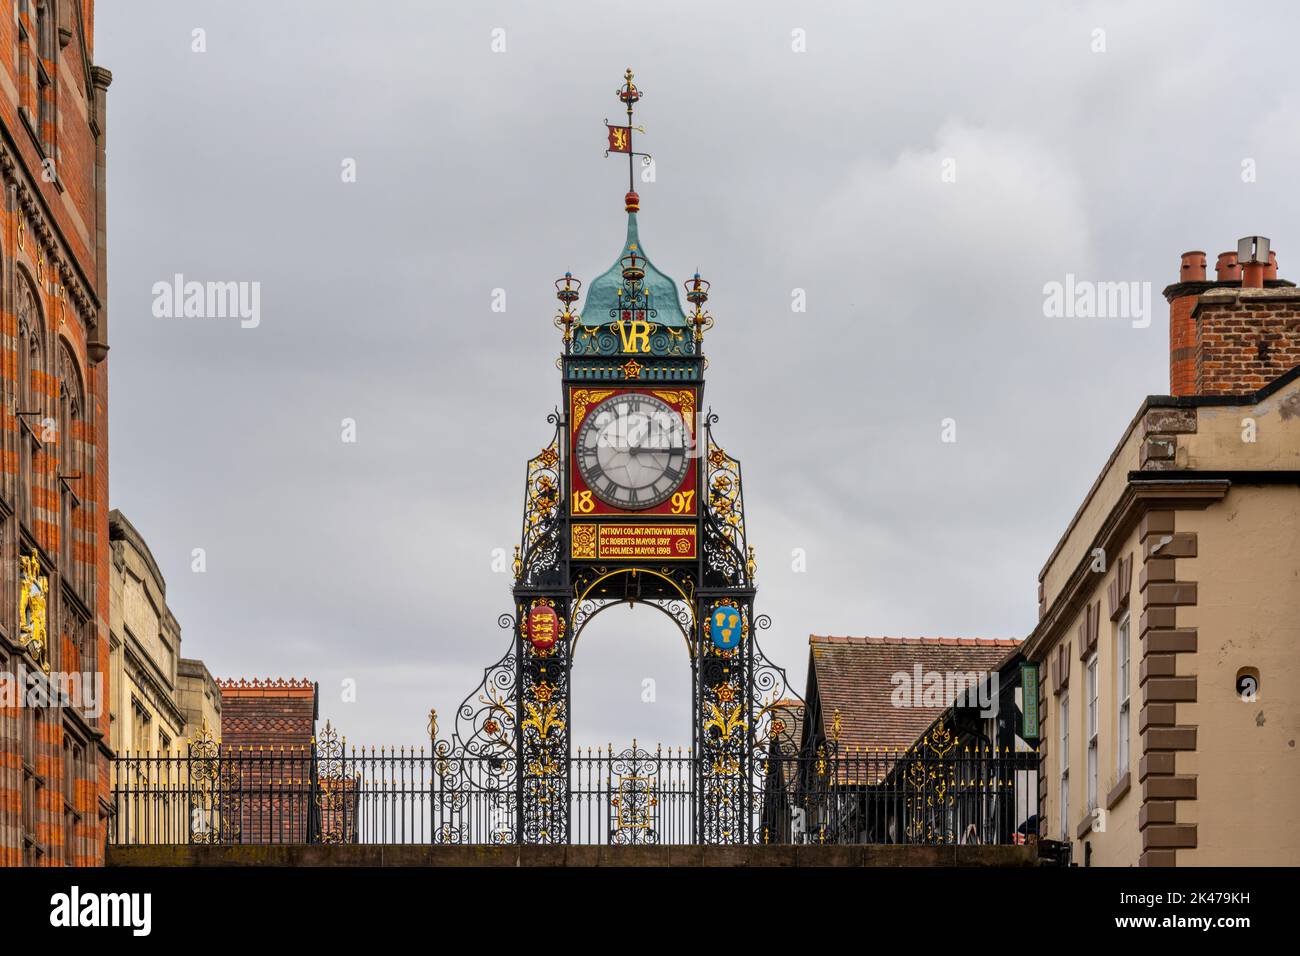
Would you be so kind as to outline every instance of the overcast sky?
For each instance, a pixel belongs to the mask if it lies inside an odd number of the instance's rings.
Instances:
[[[743,461],[750,539],[759,553],[759,608],[775,619],[764,646],[802,692],[809,633],[1024,637],[1036,622],[1036,575],[1145,394],[1167,392],[1167,312],[1160,294],[1187,249],[1221,252],[1249,233],[1271,236],[1285,277],[1300,246],[1293,172],[1300,160],[1294,17],[1283,4],[1253,4],[1247,22],[1209,3],[846,3],[213,2],[100,2],[95,60],[114,73],[108,97],[111,498],[150,542],[183,634],[182,654],[203,659],[216,676],[301,676],[321,681],[323,713],[358,743],[418,742],[430,706],[449,716],[511,640],[495,621],[511,604],[507,575],[492,572],[492,551],[517,542],[525,461],[550,438],[545,414],[560,401],[552,280],[567,270],[590,281],[621,249],[626,165],[601,153],[624,67],[635,69],[656,181],[641,184],[640,236],[656,265],[679,282],[697,268],[713,285],[707,397],[724,447]],[[602,614],[584,635],[575,665],[574,742],[689,741],[689,663],[673,625],[646,608]],[[260,282],[260,320],[155,318],[153,286],[179,272],[190,280]],[[1152,283],[1154,320],[1045,317],[1043,285],[1066,279]],[[807,573],[791,571],[794,548],[806,549]],[[657,702],[641,703],[644,679],[656,680]],[[357,702],[339,700],[347,678],[357,680]],[[955,419],[957,441],[941,441],[943,419]],[[342,441],[343,419],[356,420],[356,443]],[[506,290],[506,312],[492,312],[493,289]],[[807,312],[792,312],[793,290],[805,289]],[[193,549],[205,549],[206,572],[191,571]]]

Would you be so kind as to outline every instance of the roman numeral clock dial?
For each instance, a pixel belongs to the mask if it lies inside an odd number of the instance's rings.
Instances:
[[[609,398],[594,408],[580,426],[575,453],[577,467],[587,485],[596,496],[610,506],[633,511],[655,507],[668,499],[681,484],[688,472],[687,436],[681,415],[661,399],[641,394],[624,394]]]

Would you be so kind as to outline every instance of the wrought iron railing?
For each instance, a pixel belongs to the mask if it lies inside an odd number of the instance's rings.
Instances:
[[[537,830],[537,841],[582,844],[692,844],[701,842],[702,800],[734,798],[735,789],[719,796],[701,792],[699,759],[687,749],[581,749],[570,755],[568,776],[550,792],[525,793],[511,758],[438,756],[422,748],[345,748],[318,744],[302,748],[238,750],[209,745],[171,754],[124,754],[114,761],[113,796],[116,811],[109,831],[112,844],[438,843],[507,844],[518,842],[521,800],[543,808],[550,825]],[[1038,760],[1037,753],[958,748],[942,756],[917,750],[868,749],[763,758],[754,769],[745,832],[725,834],[725,842],[841,844],[1011,844],[1034,840],[1037,826]]]

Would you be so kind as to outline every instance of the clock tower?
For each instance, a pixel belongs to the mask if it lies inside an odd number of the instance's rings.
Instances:
[[[606,124],[610,151],[629,156],[625,238],[611,266],[585,285],[569,272],[554,283],[560,306],[554,322],[561,335],[561,400],[551,441],[528,463],[522,536],[514,561],[514,613],[500,620],[515,633],[511,651],[485,674],[483,686],[460,708],[454,740],[438,743],[448,755],[480,757],[495,754],[497,773],[516,777],[512,843],[566,843],[571,839],[570,673],[583,628],[598,613],[625,602],[648,605],[667,615],[680,631],[693,679],[691,843],[752,843],[764,752],[780,725],[773,708],[788,695],[784,673],[766,660],[756,646],[755,632],[770,622],[754,615],[754,549],[747,543],[740,466],[714,439],[715,416],[704,411],[705,337],[715,323],[706,310],[710,284],[696,273],[680,287],[653,263],[639,233],[640,201],[633,188],[634,149],[633,107],[643,95],[629,69],[616,96],[628,108],[626,125]],[[485,776],[473,762],[454,766]]]

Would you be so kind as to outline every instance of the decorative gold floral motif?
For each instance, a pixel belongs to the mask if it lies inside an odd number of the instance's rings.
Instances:
[[[545,741],[551,732],[562,730],[565,726],[565,721],[560,718],[561,701],[553,699],[554,689],[548,682],[541,682],[534,689],[535,701],[524,701],[524,707],[528,715],[522,722],[521,726],[525,728],[531,727],[536,731],[540,740]]]
[[[576,434],[590,407],[595,404],[614,394],[615,390],[611,389],[592,390],[588,389],[574,389],[571,398],[572,410],[571,433]]]
[[[572,558],[576,560],[595,560],[597,556],[597,526],[593,524],[574,524],[571,528],[571,550]]]
[[[743,708],[738,704],[725,715],[717,705],[711,703],[707,705],[710,714],[703,723],[703,727],[707,731],[712,728],[718,729],[720,733],[720,739],[724,741],[730,738],[733,732],[747,727],[747,723],[742,714]]]
[[[687,433],[693,436],[694,430],[695,395],[693,390],[687,389],[679,390],[656,390],[651,393],[669,403],[677,405],[685,423]]]

